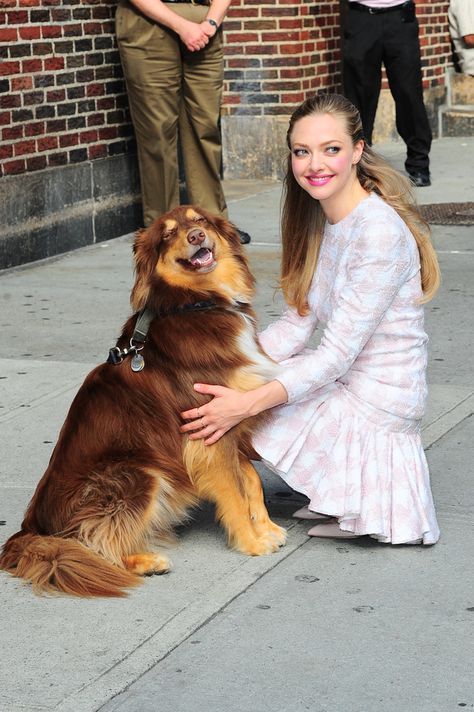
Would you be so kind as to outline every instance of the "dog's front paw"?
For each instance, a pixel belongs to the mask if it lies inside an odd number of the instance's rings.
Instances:
[[[234,543],[234,548],[247,555],[254,556],[268,555],[277,551],[286,539],[286,532],[284,539],[281,541],[281,534],[278,540],[273,531],[259,537],[247,537],[244,541],[240,540],[238,543]]]
[[[279,526],[272,521],[267,516],[264,521],[260,521],[256,518],[251,521],[256,535],[259,538],[270,538],[274,540],[278,546],[282,546],[286,543],[287,533],[285,529]]]
[[[163,555],[155,553],[139,553],[124,558],[123,562],[126,569],[138,575],[146,576],[159,575],[169,572],[171,568],[171,564],[168,558]]]
[[[287,532],[285,528],[281,527],[273,522],[270,522],[270,525],[266,535],[274,539],[279,547],[285,545],[287,538]]]

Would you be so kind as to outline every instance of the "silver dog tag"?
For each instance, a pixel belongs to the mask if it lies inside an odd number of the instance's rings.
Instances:
[[[140,354],[136,354],[132,357],[131,362],[131,368],[133,372],[139,372],[143,370],[145,366],[145,362],[143,356]]]

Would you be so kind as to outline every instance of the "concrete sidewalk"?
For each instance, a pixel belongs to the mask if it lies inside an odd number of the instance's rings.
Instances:
[[[169,552],[175,567],[171,575],[148,579],[125,600],[84,600],[35,597],[26,585],[0,574],[0,712],[149,712],[218,712],[281,712],[447,712],[465,707],[474,709],[474,686],[470,672],[474,595],[472,586],[474,419],[474,382],[471,355],[474,322],[474,227],[436,226],[433,231],[443,273],[441,294],[425,308],[430,339],[430,401],[423,432],[443,538],[435,547],[390,547],[363,540],[342,542],[307,539],[307,526],[290,517],[302,500],[267,470],[260,468],[272,517],[290,530],[288,545],[271,557],[249,558],[228,550],[209,507],[198,512],[194,522],[180,531],[178,544]],[[53,259],[1,273],[0,411],[2,460],[0,470],[0,543],[18,528],[26,505],[45,468],[70,403],[85,374],[106,356],[129,312],[129,292],[132,284],[131,235]],[[231,219],[253,236],[248,252],[258,283],[256,307],[261,327],[280,314],[281,298],[273,296],[279,264],[278,230],[280,184],[242,181],[227,184]],[[433,187],[418,190],[419,203],[473,201],[474,192],[474,138],[435,140],[432,151]],[[403,166],[403,143],[376,147],[399,169]]]

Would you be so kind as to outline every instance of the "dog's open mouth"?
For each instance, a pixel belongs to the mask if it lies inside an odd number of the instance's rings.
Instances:
[[[217,263],[212,250],[206,247],[201,247],[193,256],[186,260],[179,260],[187,267],[202,272],[209,271],[215,267]]]

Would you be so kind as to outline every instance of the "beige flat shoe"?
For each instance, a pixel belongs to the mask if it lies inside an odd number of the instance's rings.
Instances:
[[[328,520],[332,518],[328,515],[323,514],[309,510],[308,506],[304,506],[293,513],[293,517],[295,518],[309,520]]]
[[[332,522],[325,524],[317,524],[308,531],[308,535],[323,538],[328,538],[347,539],[358,538],[363,535],[358,535],[348,531],[341,530],[337,522]]]

